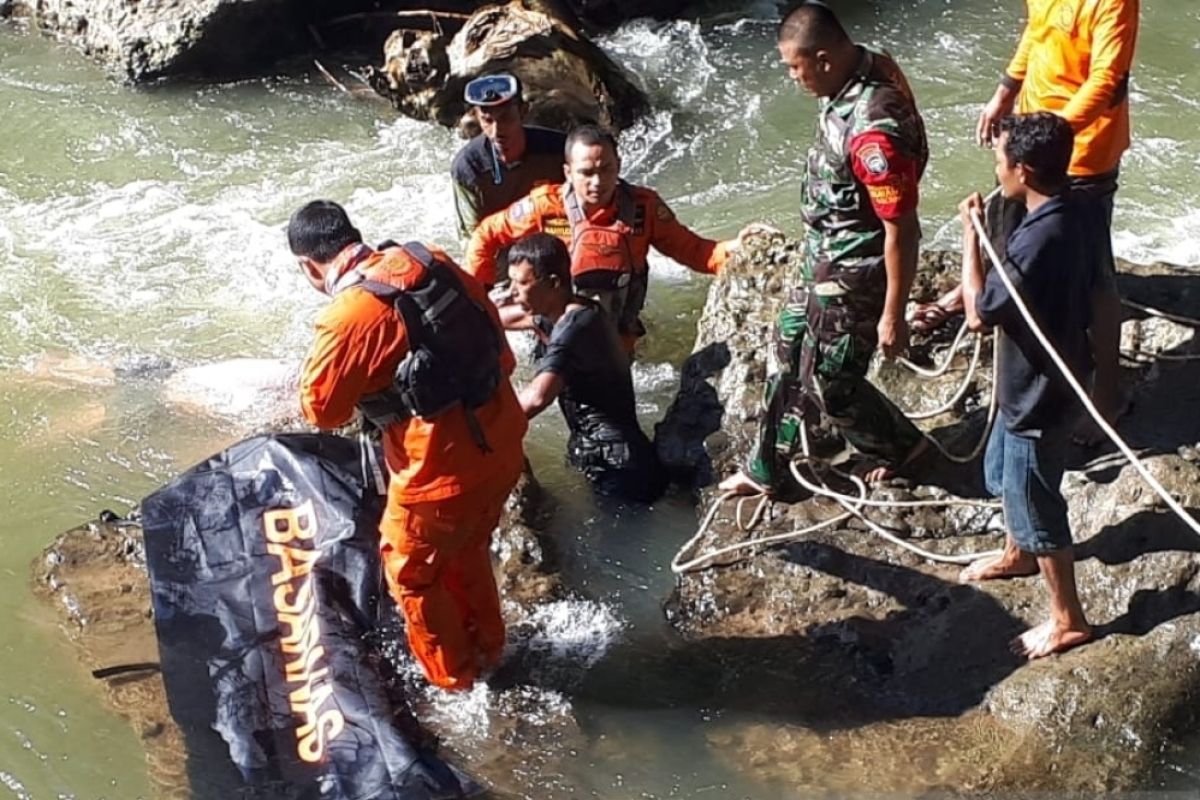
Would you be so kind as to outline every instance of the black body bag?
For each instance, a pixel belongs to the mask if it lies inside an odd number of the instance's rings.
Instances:
[[[193,797],[305,800],[420,800],[472,796],[481,789],[422,745],[423,733],[406,706],[400,685],[370,634],[381,619],[396,612],[381,582],[377,527],[385,500],[369,477],[363,445],[342,437],[317,434],[283,434],[247,439],[189,470],[142,502],[145,542],[162,670],[172,714],[185,735]]]

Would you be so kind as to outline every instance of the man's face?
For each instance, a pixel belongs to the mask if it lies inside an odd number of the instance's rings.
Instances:
[[[524,154],[525,140],[523,125],[523,106],[520,102],[511,101],[497,106],[475,108],[475,114],[483,133],[495,146],[500,155],[501,161],[505,163],[518,162]]]
[[[581,201],[586,210],[608,206],[613,200],[618,183],[620,166],[618,157],[611,145],[606,144],[590,145],[577,141],[572,147],[564,168],[566,178],[570,183],[575,194]]]
[[[819,51],[815,53],[805,53],[792,41],[786,40],[777,43],[781,60],[788,71],[789,77],[809,93],[818,97],[829,97],[841,87],[829,87],[830,66],[825,51]]]
[[[557,278],[553,276],[542,279],[538,279],[531,264],[524,260],[510,265],[509,274],[513,300],[528,313],[543,315],[548,313],[554,308],[554,301],[560,291]]]
[[[1005,198],[1019,200],[1025,198],[1025,186],[1022,179],[1025,171],[1023,166],[1012,163],[1006,153],[1008,133],[1004,132],[994,145],[995,171],[1002,194]]]

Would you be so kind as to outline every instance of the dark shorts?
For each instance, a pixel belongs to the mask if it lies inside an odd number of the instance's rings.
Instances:
[[[1116,269],[1112,245],[1111,230],[1115,194],[1118,188],[1118,170],[1098,176],[1070,178],[1070,185],[1073,195],[1093,217],[1090,229],[1105,232],[1091,243],[1095,248],[1094,256],[1099,267],[1096,273],[1100,288],[1116,292]],[[1024,218],[1026,211],[1023,203],[1007,199],[997,193],[986,209],[989,237],[1000,258],[1004,258],[1008,238]]]
[[[1046,432],[1038,439],[1010,433],[1001,417],[996,420],[988,442],[984,460],[984,475],[987,488],[992,495],[1001,498],[1006,526],[1018,548],[1023,552],[1035,555],[1042,555],[1070,546],[1072,542],[1067,515],[1067,505],[1060,488],[1065,466],[1065,458],[1071,427]]]

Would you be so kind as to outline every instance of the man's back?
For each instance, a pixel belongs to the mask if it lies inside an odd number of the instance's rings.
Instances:
[[[492,453],[483,453],[476,444],[463,408],[452,408],[430,420],[411,418],[387,425],[384,434],[385,455],[393,477],[391,493],[399,502],[428,502],[465,491],[521,457],[521,443],[527,425],[507,377],[515,362],[501,334],[501,368],[504,376],[490,401],[474,411]],[[409,335],[395,310],[361,287],[352,286],[337,294],[316,320],[317,337],[305,365],[301,388],[302,404],[308,418],[347,421],[362,396],[383,390],[391,384],[400,361],[409,353]],[[405,289],[420,276],[421,265],[399,248],[388,248],[366,258],[359,267],[368,278]],[[468,296],[486,310],[499,332],[499,320],[482,287],[438,250],[434,252],[453,268]]]

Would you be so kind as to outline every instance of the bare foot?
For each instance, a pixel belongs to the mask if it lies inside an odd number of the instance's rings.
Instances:
[[[930,446],[928,440],[922,437],[905,458],[899,466],[893,466],[889,464],[883,464],[868,468],[858,473],[864,482],[871,484],[889,480],[906,467],[911,465],[923,456],[928,450]]]
[[[767,494],[767,489],[752,479],[742,471],[740,471],[722,480],[717,488],[723,493],[732,493],[745,496]]]
[[[1091,640],[1093,636],[1092,628],[1084,622],[1080,628],[1057,624],[1051,619],[1030,629],[1012,641],[1011,648],[1016,653],[1025,656],[1031,660],[1062,652],[1083,644]]]
[[[1013,547],[1006,546],[1005,550],[999,555],[974,561],[959,573],[959,583],[965,583],[1034,575],[1039,571],[1036,557]]]

